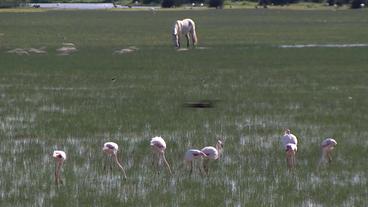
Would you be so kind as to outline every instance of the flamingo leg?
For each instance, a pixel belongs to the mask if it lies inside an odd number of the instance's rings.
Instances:
[[[61,179],[60,177],[60,173],[62,164],[63,163],[58,161],[55,166],[55,184],[58,185],[59,183],[63,184]]]
[[[117,154],[116,155],[115,153],[114,158],[118,166],[122,171],[124,175],[124,179],[127,179],[127,177],[124,169],[121,163],[118,161]]]
[[[193,166],[193,162],[191,160],[190,162],[190,175],[192,175]]]
[[[107,170],[107,166],[109,163],[109,157],[107,156],[105,156],[104,159],[105,160],[103,166],[103,170],[106,171]]]
[[[59,181],[62,185],[63,184],[63,180],[61,178],[61,170],[63,163],[64,162],[61,162],[59,168],[59,174],[58,172],[59,176]]]
[[[152,162],[151,163],[152,167],[156,167],[155,166],[156,157],[152,157]],[[154,150],[153,153],[155,154]]]
[[[55,184],[58,185],[58,163],[56,163],[55,166]]]
[[[328,152],[327,156],[328,154],[328,162],[331,163],[332,159],[331,152]]]
[[[289,155],[288,154],[286,158],[287,164],[287,166],[290,171],[292,164],[291,163],[291,159]]]
[[[160,174],[160,170],[161,160],[161,156],[159,154],[155,153],[156,155],[155,154],[156,159],[155,166],[157,173]]]
[[[169,164],[166,159],[165,155],[163,152],[162,156],[165,163],[170,173],[171,176],[172,174],[172,172]]]
[[[206,174],[207,173],[203,172],[205,170],[202,170],[202,165],[198,165],[199,170],[202,176]]]
[[[204,159],[203,162],[203,168],[206,174],[207,176],[208,174],[209,166],[208,168],[209,160],[208,159]]]

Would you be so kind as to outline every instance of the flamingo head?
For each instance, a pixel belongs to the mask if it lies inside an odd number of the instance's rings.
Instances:
[[[223,141],[219,140],[218,140],[216,144],[216,147],[219,151],[219,149],[223,149],[224,145]]]

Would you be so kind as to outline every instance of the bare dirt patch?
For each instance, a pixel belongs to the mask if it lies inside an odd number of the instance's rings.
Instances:
[[[19,55],[29,55],[33,53],[34,54],[44,54],[48,52],[45,51],[45,47],[40,47],[42,48],[17,48],[7,51],[7,53],[11,53]]]
[[[180,48],[176,50],[179,52],[188,51],[190,49],[186,48]]]
[[[74,43],[62,43],[62,47],[61,47],[55,50],[59,53],[57,54],[63,56],[69,55],[77,51],[78,50],[75,45]]]
[[[138,48],[134,46],[129,46],[131,47],[116,50],[112,53],[115,54],[119,54],[119,55],[123,54],[130,53],[134,52],[138,50]]]

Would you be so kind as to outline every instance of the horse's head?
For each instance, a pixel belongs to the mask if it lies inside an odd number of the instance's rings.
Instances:
[[[180,47],[179,38],[179,26],[178,22],[176,22],[173,28],[172,35],[172,37],[175,47]]]
[[[179,40],[179,36],[174,34],[173,33],[172,37],[175,47],[179,48],[180,47]]]

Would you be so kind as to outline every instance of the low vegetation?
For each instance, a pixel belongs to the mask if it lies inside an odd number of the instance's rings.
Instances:
[[[0,13],[0,197],[0,205],[5,207],[48,206],[251,206],[367,206],[367,159],[368,135],[367,56],[368,12],[355,10],[308,10],[254,9],[197,10],[192,9],[174,10],[149,10],[57,11]],[[224,139],[223,157],[218,161],[210,163],[210,174],[202,177],[196,168],[190,177],[183,164],[183,157],[186,150],[215,144],[218,138]],[[171,38],[171,29],[175,20],[190,17],[196,22],[200,45],[195,49],[175,50]],[[168,145],[165,154],[173,172],[172,177],[164,167],[159,174],[154,170],[149,142],[153,136],[162,136]],[[296,170],[288,172],[280,138],[286,126],[299,138]],[[109,170],[104,170],[105,158],[101,148],[108,140],[119,144],[119,157],[127,174],[127,181],[116,166]],[[317,164],[320,157],[319,143],[326,137],[333,137],[338,142],[330,165],[318,169]],[[52,153],[56,149],[63,150],[68,154],[61,173],[63,184],[56,186],[53,181],[55,166]],[[205,100],[214,104],[209,108],[184,107],[188,103],[199,102]],[[59,48],[76,48],[66,54]],[[20,54],[8,51],[22,51]]]

